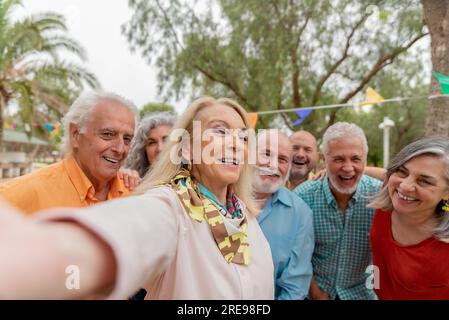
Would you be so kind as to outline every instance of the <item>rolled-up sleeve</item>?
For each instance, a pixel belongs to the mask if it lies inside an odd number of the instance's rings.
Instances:
[[[312,213],[309,207],[302,201],[295,201],[295,207],[299,212],[302,219],[296,234],[295,244],[291,251],[288,263],[281,276],[278,280],[277,284],[281,289],[278,299],[281,300],[293,300],[304,299],[307,297],[313,272],[311,260],[314,248],[314,234]]]
[[[116,261],[117,271],[113,290],[107,299],[126,299],[145,284],[162,274],[174,257],[178,239],[179,222],[181,206],[175,195],[169,188],[162,187],[151,190],[144,194],[110,201],[82,209],[54,209],[36,215],[35,219],[46,221],[68,220],[73,221],[92,232],[106,243],[112,250]]]

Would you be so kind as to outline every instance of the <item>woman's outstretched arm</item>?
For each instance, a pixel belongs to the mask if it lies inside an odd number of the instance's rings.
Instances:
[[[114,281],[116,269],[114,256],[110,247],[103,241],[88,230],[72,222],[41,222],[24,217],[14,209],[0,202],[0,298],[15,299],[64,299],[88,297],[92,293],[107,293],[105,289],[110,288]]]
[[[126,299],[146,283],[151,283],[166,270],[175,255],[179,232],[179,218],[183,215],[183,210],[175,193],[167,188],[157,188],[143,195],[108,201],[87,208],[77,209],[51,209],[30,218],[23,216],[15,210],[0,201],[0,298],[13,299],[46,299],[95,298]]]

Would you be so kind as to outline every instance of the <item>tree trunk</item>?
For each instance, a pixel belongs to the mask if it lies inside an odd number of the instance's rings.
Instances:
[[[4,126],[3,117],[3,104],[1,99],[0,102],[0,152],[2,151],[3,141],[3,130]]]
[[[449,76],[449,0],[421,0],[424,11],[424,18],[430,32],[431,40],[431,55],[433,70],[435,72]],[[426,118],[426,125],[425,136],[434,136],[449,137],[449,96],[428,100],[428,108]],[[441,89],[438,80],[432,75],[430,86],[430,95],[435,94],[441,94]]]

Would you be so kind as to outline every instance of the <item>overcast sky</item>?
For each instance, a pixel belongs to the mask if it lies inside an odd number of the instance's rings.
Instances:
[[[88,58],[87,66],[98,78],[104,90],[115,92],[133,101],[139,107],[148,102],[162,101],[157,95],[157,85],[156,70],[147,65],[138,53],[131,54],[127,42],[120,29],[121,25],[131,17],[132,13],[127,4],[129,0],[22,0],[24,7],[16,13],[21,16],[27,14],[45,11],[53,11],[61,14],[66,17],[70,35],[80,43],[87,52]],[[179,112],[185,108],[182,102],[178,103],[171,102]]]

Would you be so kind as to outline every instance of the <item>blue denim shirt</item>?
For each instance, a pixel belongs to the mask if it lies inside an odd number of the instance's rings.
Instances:
[[[258,218],[261,228],[270,245],[272,253],[275,272],[275,299],[282,300],[288,300],[303,299],[307,297],[312,276],[312,266],[311,259],[314,247],[314,235],[312,213],[306,203],[292,192],[285,188],[282,188],[270,196]]]

